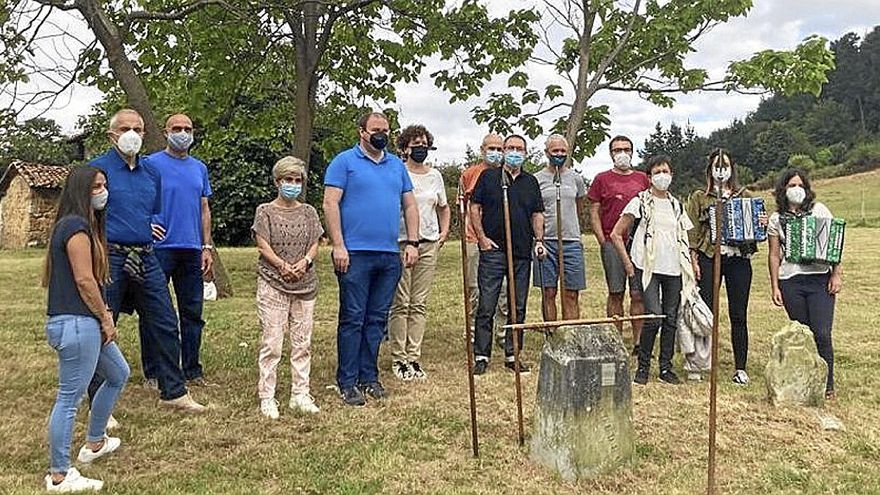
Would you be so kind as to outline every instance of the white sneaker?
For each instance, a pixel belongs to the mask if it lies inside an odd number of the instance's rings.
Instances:
[[[275,420],[279,418],[278,401],[273,398],[268,399],[261,399],[260,408],[261,413],[266,417],[270,419]]]
[[[751,381],[745,370],[736,370],[732,378],[733,382],[740,385],[746,385]]]
[[[703,378],[702,379],[702,374],[698,372],[689,372],[687,375],[687,379],[690,381],[700,382]]]
[[[294,410],[298,410],[305,413],[312,414],[317,414],[320,410],[315,403],[314,399],[310,394],[307,393],[303,394],[296,394],[292,396],[289,403],[289,407]]]
[[[115,419],[113,415],[109,415],[106,427],[107,430],[114,429],[118,428],[120,426],[119,422]]]
[[[45,480],[46,490],[50,492],[77,492],[90,490],[99,491],[103,486],[103,481],[100,480],[83,477],[76,468],[70,467],[63,481],[57,485],[53,484],[51,474],[46,475]]]
[[[116,450],[121,444],[121,439],[116,437],[110,437],[106,435],[104,437],[104,442],[102,446],[98,451],[94,451],[86,444],[81,447],[77,458],[80,463],[89,463],[99,458]]]
[[[202,413],[208,409],[194,400],[188,392],[182,396],[171,400],[160,400],[160,404],[163,406],[173,408],[183,412],[192,413]]]

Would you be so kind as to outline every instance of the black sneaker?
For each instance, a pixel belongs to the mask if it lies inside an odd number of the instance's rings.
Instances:
[[[413,378],[413,374],[412,370],[408,364],[404,361],[394,361],[392,365],[392,369],[394,374],[397,378],[401,380],[408,381]]]
[[[384,388],[380,382],[376,381],[371,383],[360,386],[361,391],[372,398],[378,400],[385,399],[388,395]]]
[[[633,382],[642,385],[646,385],[649,379],[649,370],[646,368],[638,368],[636,372],[634,377]]]
[[[340,393],[343,401],[346,405],[359,407],[364,406],[366,402],[363,394],[359,388],[355,387],[350,387],[348,388],[342,389]]]
[[[477,360],[474,366],[473,373],[476,376],[485,374],[487,370],[488,361],[484,360]]]
[[[678,376],[671,370],[662,371],[659,375],[659,379],[664,382],[675,385],[678,385],[682,383]]]
[[[530,367],[526,364],[524,362],[520,362],[519,367],[520,373],[530,373]],[[505,366],[508,370],[513,371],[515,371],[514,362],[512,361],[507,361],[506,363],[505,361]]]
[[[411,374],[412,379],[424,380],[428,377],[418,361],[413,361],[408,363]]]

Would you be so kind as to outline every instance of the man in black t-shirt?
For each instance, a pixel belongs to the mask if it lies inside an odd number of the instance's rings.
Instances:
[[[539,258],[544,256],[543,235],[544,224],[543,203],[538,183],[534,176],[522,170],[526,152],[525,138],[512,134],[504,140],[504,159],[502,168],[486,170],[481,176],[472,195],[469,213],[478,241],[480,256],[478,272],[478,282],[480,294],[476,317],[474,350],[476,363],[473,374],[478,375],[485,373],[491,353],[493,315],[499,296],[503,279],[507,277],[506,233],[504,223],[504,186],[507,188],[509,206],[512,254],[514,267],[515,303],[508,306],[516,308],[515,322],[524,323],[529,284],[530,264],[534,245],[534,252]],[[509,330],[504,341],[505,367],[513,369],[513,342]],[[528,372],[529,368],[521,362],[520,367],[521,372]],[[518,344],[522,348],[522,332]]]

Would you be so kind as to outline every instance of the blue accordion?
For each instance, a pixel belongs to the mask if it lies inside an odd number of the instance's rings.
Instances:
[[[722,211],[721,240],[722,244],[733,246],[744,243],[765,241],[767,237],[766,226],[760,225],[759,216],[766,214],[765,204],[763,198],[732,198],[724,201]],[[716,221],[716,206],[713,202],[709,207],[709,216],[711,239],[713,243],[717,240]]]

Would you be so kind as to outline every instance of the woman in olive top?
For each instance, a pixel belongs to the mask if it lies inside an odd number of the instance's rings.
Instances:
[[[739,197],[750,197],[749,193],[737,183],[735,165],[731,156],[723,149],[717,149],[710,155],[706,169],[706,187],[693,192],[687,201],[686,210],[695,228],[689,231],[692,263],[702,297],[709,308],[713,308],[713,260],[715,248],[711,235],[711,221],[708,208],[716,203],[717,184],[721,183],[721,193],[724,200]],[[734,383],[745,385],[750,382],[746,369],[748,349],[748,333],[747,316],[752,276],[751,258],[757,250],[756,242],[747,242],[734,245],[721,245],[721,275],[726,287],[735,369],[732,379]],[[766,225],[766,215],[759,220]]]
[[[129,367],[115,342],[116,330],[112,314],[105,303],[104,288],[109,278],[104,208],[108,197],[105,174],[93,167],[79,167],[72,169],[60,198],[57,216],[50,238],[43,281],[48,290],[48,300],[46,332],[48,343],[58,354],[59,388],[49,421],[50,474],[46,475],[45,482],[47,491],[70,492],[101,489],[103,481],[82,477],[77,469],[70,466],[70,448],[77,409],[95,372],[105,379],[93,397],[85,445],[80,449],[77,459],[80,463],[88,463],[117,449],[122,441],[105,434],[108,419],[129,376]]]

